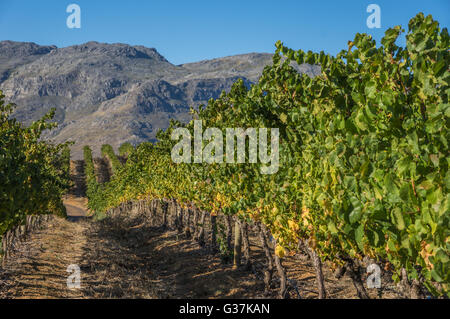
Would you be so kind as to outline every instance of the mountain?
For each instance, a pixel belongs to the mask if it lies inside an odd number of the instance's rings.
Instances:
[[[272,54],[262,53],[252,53],[178,65],[169,62],[153,48],[123,44],[109,44],[93,42],[61,48],[54,46],[40,46],[36,44],[8,41],[1,41],[0,46],[0,89],[4,92],[7,101],[18,104],[14,116],[26,124],[39,118],[53,107],[57,109],[55,119],[60,125],[43,137],[56,142],[75,141],[72,151],[74,159],[82,158],[82,147],[87,144],[93,147],[93,151],[98,155],[101,145],[107,143],[116,148],[126,141],[135,144],[145,141],[155,141],[157,129],[168,127],[170,118],[185,122],[190,119],[189,108],[204,104],[211,98],[217,98],[223,90],[228,91],[233,83],[240,77],[249,85],[257,81],[264,67],[272,62]],[[299,71],[314,76],[320,72],[320,67],[308,65],[296,66]]]

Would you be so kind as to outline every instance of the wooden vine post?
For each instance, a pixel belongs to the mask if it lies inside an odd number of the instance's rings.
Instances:
[[[238,217],[236,217],[235,220],[235,239],[234,244],[233,265],[233,269],[237,269],[240,266],[241,262],[241,254],[242,238],[241,223]]]

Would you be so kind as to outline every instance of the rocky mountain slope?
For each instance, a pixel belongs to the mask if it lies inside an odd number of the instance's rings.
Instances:
[[[223,90],[229,90],[232,84],[239,78],[243,78],[247,84],[254,83],[260,75],[264,66],[271,63],[272,54],[253,53],[191,63],[180,65],[173,65],[152,48],[122,44],[108,44],[93,42],[63,48],[3,40],[0,44],[0,88],[6,96],[6,100],[14,102],[19,106],[14,115],[21,121],[27,123],[40,117],[52,107],[57,108],[56,119],[60,126],[45,137],[56,142],[75,141],[72,151],[74,160],[81,158],[83,145],[90,144],[97,156],[102,144],[107,143],[116,148],[124,142],[139,143],[145,141],[154,141],[158,128],[166,128],[171,118],[183,121],[189,121],[189,108],[204,104],[211,98],[217,98]],[[299,70],[312,76],[321,71],[318,66],[303,65],[298,67]]]

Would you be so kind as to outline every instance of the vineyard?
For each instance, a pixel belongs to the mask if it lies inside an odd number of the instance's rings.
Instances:
[[[278,298],[302,297],[301,284],[289,278],[286,265],[296,254],[304,254],[313,264],[317,298],[328,298],[324,273],[333,272],[336,278],[349,277],[359,298],[372,298],[366,284],[366,269],[375,263],[392,283],[400,283],[405,298],[421,298],[431,295],[449,298],[450,219],[449,126],[450,39],[448,31],[430,17],[419,14],[410,20],[406,34],[406,48],[396,44],[404,30],[399,26],[387,30],[379,46],[368,34],[357,34],[336,57],[325,53],[295,51],[277,42],[272,65],[266,66],[258,83],[248,87],[239,79],[230,91],[192,111],[194,121],[184,124],[172,120],[167,130],[158,132],[158,143],[122,144],[117,155],[107,143],[100,149],[106,165],[97,163],[89,146],[84,147],[84,169],[88,207],[99,224],[109,219],[114,224],[131,216],[145,225],[176,233],[176,239],[195,243],[237,271],[254,273],[263,282],[266,293],[277,283]],[[69,186],[69,157],[67,144],[53,146],[39,140],[41,132],[53,126],[47,122],[53,113],[26,128],[8,117],[13,106],[1,103],[0,190],[0,231],[3,235],[3,252],[7,251],[10,235],[36,213],[65,215],[61,200]],[[172,152],[179,141],[173,138],[176,128],[183,128],[195,135],[195,121],[201,121],[203,128],[217,128],[223,133],[228,128],[270,128],[271,154],[279,153],[279,170],[273,174],[265,174],[268,165],[252,161],[254,154],[250,151],[233,163],[223,163],[217,159],[223,155],[215,142],[224,136],[203,137],[201,147],[204,156],[183,153],[186,162],[174,163]],[[321,65],[321,74],[315,77],[298,73],[293,64]],[[239,141],[227,146],[224,156],[235,153],[239,145]],[[279,146],[274,148],[274,129],[279,129]],[[108,172],[108,178],[102,178],[99,173],[101,164]],[[257,244],[261,249],[258,254],[251,248]],[[243,137],[244,145],[249,147],[250,139]],[[193,150],[197,141],[189,140]]]

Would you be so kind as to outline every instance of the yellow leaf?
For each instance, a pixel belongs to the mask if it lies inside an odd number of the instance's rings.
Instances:
[[[275,250],[276,255],[281,258],[283,258],[284,257],[286,252],[285,253],[285,249],[281,246],[277,245],[276,249]]]

